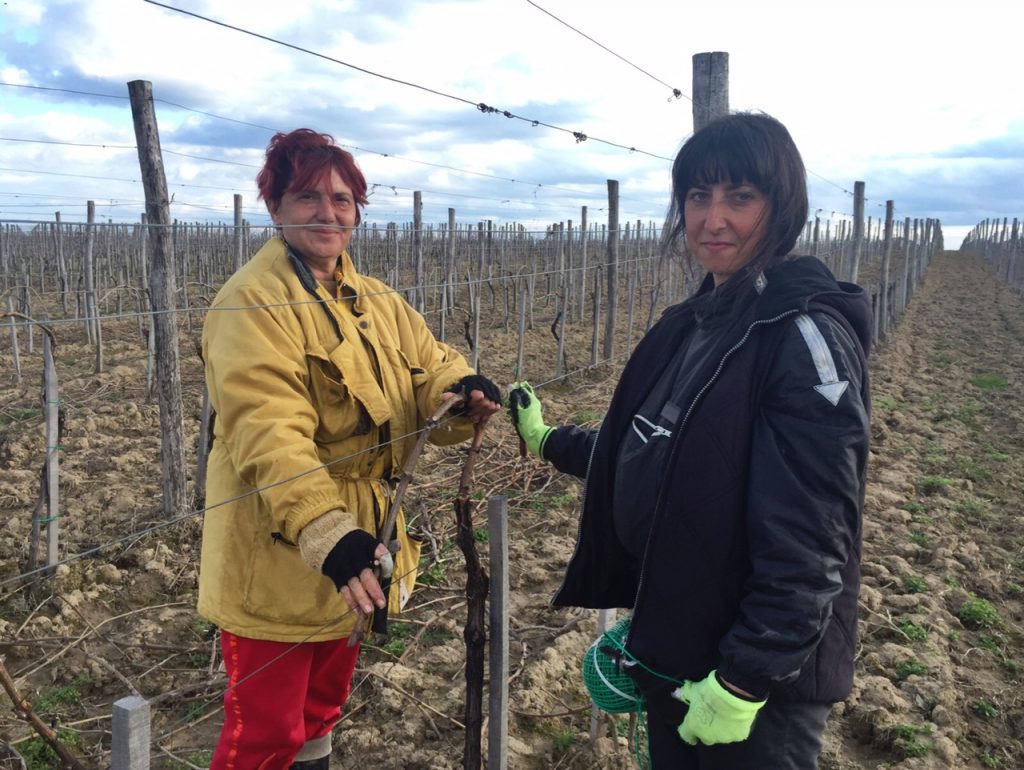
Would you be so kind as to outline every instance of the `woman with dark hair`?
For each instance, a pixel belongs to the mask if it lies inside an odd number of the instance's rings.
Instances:
[[[364,617],[384,608],[398,613],[414,587],[420,548],[399,514],[394,536],[399,542],[390,587],[381,585],[373,569],[376,560],[387,560],[389,548],[379,540],[402,464],[429,416],[456,392],[466,398],[455,419],[430,434],[434,444],[449,444],[469,438],[473,424],[500,409],[500,390],[486,378],[473,372],[459,353],[435,339],[422,318],[395,291],[377,279],[359,273],[346,250],[367,199],[367,184],[352,156],[325,134],[302,129],[273,135],[256,183],[279,232],[222,286],[210,308],[201,338],[208,390],[217,419],[209,461],[198,602],[198,612],[218,626],[229,683],[224,699],[225,720],[211,769],[320,770],[328,767],[332,731],[347,697],[359,647],[347,641],[357,625],[356,608]]]
[[[851,690],[855,649],[861,525],[869,435],[869,396],[866,360],[870,337],[870,302],[861,288],[838,282],[820,260],[789,255],[806,220],[808,208],[804,164],[786,128],[764,114],[732,114],[709,124],[686,141],[675,160],[667,242],[670,249],[682,243],[707,274],[694,296],[668,309],[631,354],[599,431],[544,425],[540,404],[528,383],[515,383],[509,397],[510,417],[532,454],[586,480],[577,545],[554,603],[560,605],[631,608],[630,625],[618,651],[647,711],[650,754],[654,768],[805,770],[816,767],[827,714]]]

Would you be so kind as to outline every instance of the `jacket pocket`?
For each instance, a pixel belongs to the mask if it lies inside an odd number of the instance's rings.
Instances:
[[[382,347],[391,367],[399,381],[399,385],[404,399],[408,394],[415,398],[419,393],[421,387],[430,381],[430,374],[422,367],[413,365],[401,349],[384,344]]]
[[[394,348],[403,369],[408,372],[414,388],[416,388],[428,381],[429,375],[424,368],[412,364],[404,352],[399,348]]]
[[[309,371],[310,395],[318,416],[318,423],[314,438],[319,443],[329,443],[344,439],[354,435],[364,435],[370,431],[371,422],[364,408],[352,395],[339,369],[322,350],[307,350],[306,356]]]
[[[243,608],[254,616],[275,623],[316,628],[336,622],[348,615],[348,608],[335,589],[331,581],[308,566],[302,558],[298,547],[285,544],[272,538],[257,528],[253,535],[244,577]]]

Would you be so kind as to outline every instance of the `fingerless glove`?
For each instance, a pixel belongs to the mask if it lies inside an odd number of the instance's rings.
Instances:
[[[499,387],[486,377],[480,374],[466,375],[446,390],[463,396],[468,400],[470,394],[474,389],[482,392],[485,398],[497,404],[501,403],[502,397]],[[468,404],[464,404],[452,410],[456,414],[464,414],[468,408]]]

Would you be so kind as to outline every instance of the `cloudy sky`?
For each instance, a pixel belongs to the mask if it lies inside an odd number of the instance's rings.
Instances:
[[[442,223],[454,207],[459,223],[516,222],[534,228],[579,217],[586,204],[591,223],[606,220],[607,179],[619,180],[621,220],[662,221],[668,204],[670,160],[692,130],[692,55],[703,51],[729,52],[731,110],[765,110],[788,125],[808,166],[812,214],[849,219],[855,180],[866,182],[866,216],[883,217],[885,200],[895,200],[896,217],[939,218],[950,248],[983,218],[1024,216],[1024,101],[1015,95],[1024,4],[1015,0],[924,0],[667,2],[663,0],[406,0],[166,0],[165,4],[222,24],[140,0],[4,0],[0,6],[0,220],[82,220],[90,199],[103,220],[137,221],[144,204],[126,82],[141,79],[153,84],[173,216],[186,221],[230,220],[233,194],[242,194],[246,219],[259,225],[269,220],[252,183],[271,133],[306,125],[332,134],[354,153],[373,189],[367,221],[412,221],[412,190],[422,190],[425,221]],[[483,113],[479,102],[516,116]]]

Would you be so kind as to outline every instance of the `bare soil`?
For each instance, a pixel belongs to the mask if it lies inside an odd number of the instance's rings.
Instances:
[[[865,518],[858,675],[852,696],[833,711],[822,761],[824,770],[863,768],[1024,768],[1024,527],[1024,302],[996,279],[979,257],[946,251],[935,259],[899,326],[873,354],[873,442]],[[202,514],[167,521],[161,512],[158,408],[145,400],[145,354],[133,323],[105,328],[105,373],[93,375],[94,354],[77,329],[58,328],[57,361],[64,425],[61,447],[61,563],[55,575],[16,579],[24,567],[45,450],[40,411],[40,355],[22,353],[23,380],[0,387],[0,654],[20,693],[90,768],[108,765],[112,702],[137,691],[152,703],[153,768],[206,767],[219,727],[224,681],[215,630],[194,612]],[[511,609],[509,768],[631,768],[628,718],[601,717],[596,741],[590,737],[591,711],[580,675],[580,658],[595,636],[596,613],[554,609],[549,605],[575,541],[580,485],[537,462],[520,460],[514,434],[502,416],[490,425],[474,483],[481,554],[486,558],[485,501],[498,494],[509,497]],[[390,638],[366,646],[336,741],[333,767],[460,769],[463,755],[465,575],[454,537],[452,505],[464,449],[427,449],[408,496],[408,509],[427,541],[420,585],[405,616],[392,620]],[[608,401],[619,366],[607,364],[554,382],[555,343],[544,329],[551,319],[540,316],[527,348],[527,374],[540,389],[549,422],[598,422]],[[9,743],[37,768],[58,766],[0,691],[0,752]],[[191,460],[198,436],[201,370],[193,349],[199,326],[181,332],[186,428]],[[486,331],[481,368],[495,379],[512,380],[517,342],[498,321]],[[569,371],[590,363],[591,332],[579,329],[567,342]],[[10,372],[10,346],[0,362]]]

